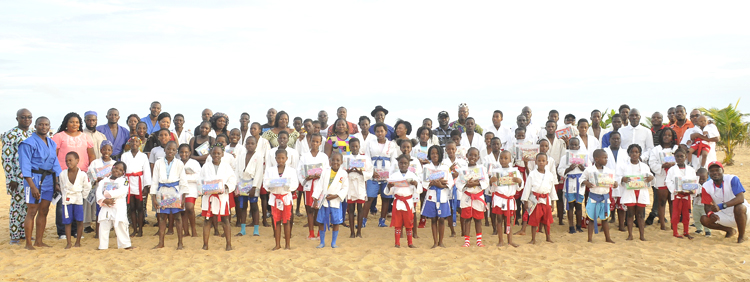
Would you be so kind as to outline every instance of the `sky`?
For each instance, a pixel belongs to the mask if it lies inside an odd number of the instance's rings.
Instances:
[[[641,110],[643,118],[681,103],[687,107],[724,107],[750,95],[750,18],[746,15],[750,2],[591,1],[149,1],[115,1],[28,0],[0,2],[0,97],[3,107],[0,113],[0,131],[14,127],[16,109],[26,107],[36,116],[49,116],[55,130],[67,112],[98,111],[100,125],[108,108],[119,108],[123,127],[127,114],[145,116],[151,101],[160,100],[164,112],[185,114],[188,129],[197,125],[204,107],[229,114],[231,127],[238,127],[240,113],[249,112],[253,122],[264,123],[268,107],[287,111],[292,117],[315,118],[319,110],[327,110],[332,124],[338,106],[348,107],[348,120],[354,122],[380,104],[390,111],[385,123],[394,124],[397,118],[408,120],[417,128],[425,116],[437,123],[437,112],[446,109],[455,120],[459,103],[467,103],[478,124],[488,127],[494,110],[505,112],[504,126],[511,126],[524,105],[532,107],[534,124],[543,124],[550,109],[587,118],[592,109],[615,109],[624,103]],[[747,112],[749,99],[741,100],[738,108]]]

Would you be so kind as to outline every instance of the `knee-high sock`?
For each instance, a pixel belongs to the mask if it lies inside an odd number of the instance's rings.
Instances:
[[[400,246],[400,240],[401,234],[402,232],[400,227],[395,227],[395,244],[398,246]]]
[[[408,245],[413,245],[413,230],[412,228],[408,228],[406,229],[407,233],[407,239]]]

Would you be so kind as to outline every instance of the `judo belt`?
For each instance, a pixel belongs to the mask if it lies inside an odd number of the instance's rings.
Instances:
[[[598,222],[597,224],[599,214],[603,212],[606,215],[609,211],[609,207],[606,203],[609,197],[605,194],[601,194],[589,193],[589,200],[593,206],[591,210],[594,214],[594,218],[592,218],[595,231],[595,234],[598,234]],[[589,210],[589,208],[587,205],[586,209]]]
[[[527,167],[515,166],[518,170],[521,175],[524,182],[525,184],[527,176],[526,175]],[[519,199],[522,197],[523,191],[522,189],[521,191],[517,191],[514,197],[515,199]]]
[[[544,203],[549,207],[550,207],[549,196],[549,194],[541,194],[536,192],[532,192],[535,197],[536,197],[537,201],[537,205],[539,204],[541,199],[544,199]],[[550,223],[548,222],[546,222],[544,223],[547,228],[547,232],[550,232]],[[529,214],[529,217],[531,217],[531,214]]]
[[[218,202],[219,200],[220,209],[219,213],[217,215],[217,222],[221,222],[221,201],[218,195],[220,194],[211,194],[208,199],[208,215],[210,215],[205,218],[208,219],[209,219],[212,212],[212,204],[211,199],[214,198],[216,198]]]
[[[511,221],[511,216],[508,215],[512,214],[510,208],[511,201],[515,200],[514,199],[514,196],[508,196],[501,194],[497,192],[494,192],[493,195],[502,198],[502,199],[506,199],[507,203],[506,205],[507,209],[506,220],[506,234],[510,234],[511,227],[511,223],[513,224],[513,228],[515,225],[515,221]]]
[[[455,185],[454,184],[452,194],[454,199],[450,200],[452,207],[452,217],[453,223],[456,223],[457,218],[457,204],[458,200],[457,189]]]
[[[429,190],[431,190],[435,191],[436,195],[436,207],[438,213],[440,211],[441,197],[441,191],[439,191],[443,188],[439,188],[434,186],[430,186]]]
[[[407,211],[407,212],[412,213],[412,210],[408,202],[409,199],[412,199],[412,196],[404,196],[394,195],[395,201],[399,201],[403,202],[406,207]],[[397,203],[394,203],[394,208],[393,206],[394,211],[397,211]],[[390,226],[392,227],[394,223],[393,219]],[[402,220],[403,222],[403,218],[402,216]]]
[[[37,188],[40,192],[40,196],[37,200],[36,204],[39,204],[41,200],[41,193],[42,185],[47,175],[53,175],[53,179],[56,178],[56,174],[51,170],[37,169],[32,169],[32,174],[40,174],[41,176],[39,184]]]
[[[138,181],[139,193],[137,196],[138,199],[142,201],[143,200],[142,191],[143,186],[142,183],[142,179],[143,171],[139,171],[141,172],[129,173],[125,174],[125,176],[129,178],[130,177],[138,177]],[[127,200],[128,205],[130,202],[130,196],[128,195]]]
[[[578,194],[580,187],[580,178],[583,174],[568,174],[566,179],[565,182],[565,192],[566,194],[570,194],[570,190],[569,183],[573,177],[576,181],[576,188],[574,193],[576,194],[575,198],[577,201],[578,197],[577,194]],[[567,199],[567,195],[566,198],[566,210],[570,210],[569,206],[569,202]]]
[[[473,194],[469,192],[464,192],[464,194],[470,197],[471,201],[471,207],[473,210],[473,205],[474,201],[480,201],[485,207],[485,209],[487,205],[484,199],[484,194],[480,192],[475,194]]]
[[[177,188],[179,184],[179,181],[174,181],[176,182],[166,183],[158,183],[157,192],[158,195],[158,191],[163,187],[167,187],[175,189],[178,193],[179,195],[179,189]]]
[[[390,161],[390,158],[388,157],[378,156],[380,157],[371,157],[371,159],[373,163],[373,167],[377,167],[377,161],[381,161],[382,163],[382,167],[385,168],[385,161]],[[374,180],[377,182],[381,182],[386,180]]]

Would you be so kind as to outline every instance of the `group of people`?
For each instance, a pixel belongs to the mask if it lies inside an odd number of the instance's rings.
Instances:
[[[51,121],[44,116],[34,119],[28,109],[17,110],[18,125],[2,135],[2,155],[10,198],[10,244],[25,244],[27,249],[44,246],[43,233],[50,204],[55,203],[57,235],[67,240],[66,248],[78,247],[83,233],[94,233],[101,249],[109,248],[109,231],[115,229],[118,248],[132,249],[131,237],[141,237],[150,211],[156,215],[160,247],[164,247],[165,235],[177,233],[179,250],[184,236],[197,237],[196,218],[203,218],[203,248],[207,250],[212,228],[226,240],[226,249],[231,251],[231,222],[235,213],[240,236],[247,235],[248,217],[255,237],[260,235],[260,225],[272,227],[276,243],[273,250],[280,249],[282,236],[288,250],[295,217],[303,217],[299,207],[304,206],[308,239],[320,241],[319,248],[327,247],[326,236],[330,234],[330,246],[336,248],[340,225],[350,228],[350,238],[361,237],[370,213],[378,218],[377,227],[394,227],[395,247],[406,234],[408,247],[415,247],[413,237],[430,221],[434,247],[442,247],[446,223],[454,237],[458,225],[466,247],[471,247],[470,234],[473,221],[477,246],[484,247],[482,227],[491,225],[500,245],[517,246],[512,235],[525,235],[527,225],[531,225],[531,244],[542,229],[548,242],[555,213],[561,226],[567,213],[569,233],[587,232],[590,242],[601,226],[607,242],[611,242],[609,223],[615,223],[633,239],[633,226],[638,225],[640,239],[645,241],[644,228],[658,218],[662,230],[666,230],[668,210],[674,237],[693,239],[688,229],[691,209],[696,232],[710,236],[711,229],[720,230],[742,242],[749,215],[743,187],[737,176],[725,174],[723,165],[716,161],[717,128],[697,109],[687,114],[683,105],[668,109],[668,124],[658,111],[651,116],[652,128],[643,127],[639,111],[623,104],[605,129],[601,112],[595,109],[587,120],[568,113],[558,127],[559,111],[551,110],[543,127],[531,123],[532,109],[524,106],[512,127],[503,124],[503,111],[494,111],[487,129],[479,126],[464,102],[458,106],[458,119],[451,121],[448,111],[439,112],[436,127],[426,117],[411,139],[412,123],[400,119],[392,126],[384,123],[389,110],[377,105],[368,116],[361,116],[356,124],[348,121],[346,107],[337,108],[337,119],[329,125],[327,111],[319,111],[317,119],[291,118],[285,111],[267,110],[267,123],[251,122],[248,113],[240,114],[239,127],[230,129],[228,115],[206,109],[201,114],[202,122],[193,130],[186,128],[184,115],[162,112],[160,102],[152,102],[149,114],[142,118],[134,114],[127,117],[127,127],[119,126],[120,112],[113,107],[106,112],[107,123],[98,127],[98,113],[88,110],[83,117],[74,112],[67,114],[54,135],[51,131]],[[650,202],[650,191],[653,195],[652,211],[646,219],[645,208]],[[199,215],[194,210],[198,198],[201,202]],[[514,225],[522,225],[516,233],[512,232]]]

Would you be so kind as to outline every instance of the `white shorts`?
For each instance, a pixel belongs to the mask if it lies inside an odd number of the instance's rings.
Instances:
[[[728,208],[715,213],[715,214],[719,216],[719,220],[715,223],[726,227],[737,228],[737,224],[734,215],[733,208]],[[750,224],[750,204],[744,203],[746,210],[746,217],[747,221],[746,226]]]

